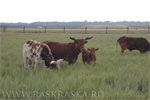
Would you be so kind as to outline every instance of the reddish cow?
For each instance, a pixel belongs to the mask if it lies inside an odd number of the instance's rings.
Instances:
[[[77,39],[72,37],[69,38],[72,40],[74,40],[74,42],[65,43],[55,42],[49,41],[45,41],[42,43],[46,43],[49,47],[50,48],[52,53],[55,60],[59,59],[63,59],[69,63],[70,64],[71,64],[75,63],[78,57],[79,53],[81,53],[82,49],[84,48],[84,44],[85,44],[89,41],[85,41],[94,37],[89,37],[81,39]]]
[[[130,51],[134,50],[138,50],[142,53],[146,53],[144,52],[150,51],[150,43],[144,38],[138,38],[130,37],[122,36],[124,37],[120,37],[117,41],[117,45],[119,42],[119,44],[121,48],[121,54],[125,53],[124,52],[124,50],[128,49]]]
[[[84,64],[96,64],[96,60],[95,51],[99,50],[99,48],[89,48],[91,49],[88,48],[87,50],[85,49],[82,50],[82,60]]]

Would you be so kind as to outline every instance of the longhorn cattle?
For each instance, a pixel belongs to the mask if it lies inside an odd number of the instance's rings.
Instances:
[[[40,65],[46,68],[54,69],[58,69],[60,68],[59,63],[63,60],[61,59],[57,60],[59,61],[55,61],[51,52],[51,51],[47,45],[43,43],[38,42],[33,40],[30,40],[28,41],[24,44],[23,51],[24,67],[26,68],[30,66],[28,65],[33,65],[34,69],[36,69],[38,65]]]
[[[95,51],[99,50],[99,48],[89,48],[91,49],[87,48],[89,49],[83,49],[82,52],[82,60],[84,64],[96,64],[96,58]]]
[[[84,43],[85,45],[88,41],[87,40],[92,38],[94,37],[87,37],[82,39],[78,39],[71,37],[70,36],[71,41],[72,39],[73,41],[74,42],[64,43],[49,41],[45,41],[42,43],[46,43],[48,45],[52,52],[53,56],[55,60],[62,59],[63,59],[69,63],[70,64],[71,64],[75,63],[78,57],[78,56],[81,52],[84,47]]]
[[[124,36],[122,37],[120,37],[117,41],[117,45],[119,42],[119,44],[121,48],[121,53],[122,55],[127,48],[129,51],[135,50],[138,50],[142,53],[144,53],[148,51],[150,51],[150,43],[144,38],[137,38]]]

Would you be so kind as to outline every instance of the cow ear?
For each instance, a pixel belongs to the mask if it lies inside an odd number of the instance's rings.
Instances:
[[[85,44],[89,42],[88,41],[84,41]]]
[[[60,62],[64,60],[65,59],[58,59],[57,62]]]
[[[86,49],[84,47],[82,50],[82,53],[86,52]]]
[[[65,59],[59,59],[56,61],[58,65],[59,63],[60,65],[60,61],[61,62]]]
[[[55,64],[55,61],[51,61],[50,64]]]
[[[99,50],[99,48],[96,48],[95,51]]]

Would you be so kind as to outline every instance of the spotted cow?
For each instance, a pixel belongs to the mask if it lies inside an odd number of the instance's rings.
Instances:
[[[60,67],[59,63],[64,59],[60,59],[56,61],[54,59],[50,49],[46,44],[32,40],[27,41],[24,45],[23,50],[23,51],[24,67],[26,68],[30,66],[30,65],[34,67],[35,70],[38,67],[36,66],[41,66],[46,68],[55,69],[59,69]]]

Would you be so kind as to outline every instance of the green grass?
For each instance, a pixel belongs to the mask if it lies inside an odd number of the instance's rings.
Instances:
[[[118,45],[118,50],[116,53],[116,40],[120,37],[126,35],[126,36],[143,37],[149,39],[149,34],[62,34],[56,33],[58,34],[42,33],[1,33],[1,45],[0,43],[1,50],[1,56],[0,63],[1,61],[0,72],[0,98],[9,98],[4,96],[4,93],[11,91],[19,92],[20,91],[28,92],[32,92],[33,94],[30,98],[38,98],[34,93],[34,91],[38,91],[39,94],[46,93],[48,92],[49,94],[52,92],[61,93],[64,97],[58,96],[52,96],[49,98],[53,98],[70,99],[72,98],[77,99],[93,99],[97,98],[108,99],[118,99],[116,100],[125,99],[139,99],[141,100],[149,98],[149,57],[150,53],[149,52],[142,54],[138,51],[134,51],[130,52],[126,50],[124,55],[120,55],[120,48]],[[81,38],[87,36],[94,36],[94,38],[89,41],[85,46],[86,48],[91,47],[99,48],[100,49],[96,54],[97,57],[96,66],[84,65],[81,59],[81,54],[78,58],[77,62],[73,65],[69,65],[65,62],[61,62],[61,68],[58,72],[54,70],[44,70],[44,68],[38,68],[35,73],[32,68],[24,69],[23,64],[23,59],[22,54],[23,44],[28,40],[33,39],[31,40],[43,41],[47,40],[63,42],[69,42],[73,41],[68,38],[71,36]],[[99,93],[100,97],[96,97],[92,95],[93,91]],[[79,92],[81,96],[75,96],[70,93],[74,93]],[[24,98],[21,96],[15,97],[11,96],[10,98]],[[46,98],[45,96],[39,96],[39,98]],[[83,95],[85,92],[86,96]],[[68,97],[66,93],[68,93]],[[29,98],[23,97],[27,99]]]
[[[106,33],[106,29],[105,27],[103,28],[96,28],[96,27],[95,25],[92,29],[89,25],[89,27],[87,27],[87,31],[86,32],[89,34],[93,33],[96,34],[104,34]],[[128,33],[135,34],[146,34],[148,33],[148,29],[146,28],[129,28],[129,29]],[[118,29],[113,29],[108,27],[107,32],[107,34],[122,34],[127,33],[127,29],[126,28]],[[65,33],[70,34],[81,34],[85,33],[85,28],[86,26],[79,29],[67,29],[66,27],[65,32]],[[25,29],[25,33],[45,33],[45,28],[42,29],[41,27],[41,29],[27,28]],[[22,28],[8,28],[7,27],[6,32],[17,33],[24,33],[24,29]],[[60,29],[46,29],[46,32],[49,33],[64,33],[64,28]],[[4,32],[2,31],[4,30],[0,29],[1,32]]]

